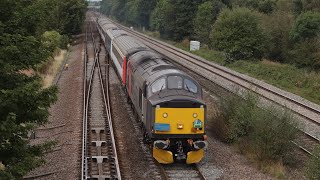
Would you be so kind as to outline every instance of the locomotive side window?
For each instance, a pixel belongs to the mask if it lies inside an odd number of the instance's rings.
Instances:
[[[182,89],[182,82],[183,82],[181,77],[179,76],[169,76],[168,79],[168,89]]]
[[[166,88],[166,82],[165,78],[160,78],[162,79],[159,79],[153,83],[151,89],[152,89],[152,93],[153,93],[157,92]]]
[[[191,92],[196,93],[197,93],[197,87],[192,81],[188,79],[184,79],[184,89]]]

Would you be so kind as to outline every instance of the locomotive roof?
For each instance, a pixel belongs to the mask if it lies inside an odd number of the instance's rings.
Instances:
[[[127,35],[127,32],[123,30],[119,29],[115,28],[117,29],[110,29],[108,35],[113,39],[115,37],[117,37],[123,35]]]
[[[121,51],[123,54],[127,56],[130,53],[135,52],[140,49],[147,49],[148,47],[141,42],[131,36],[126,33],[125,34],[121,34],[117,36],[114,35],[114,42]],[[112,31],[113,34],[115,31]],[[125,32],[124,30],[123,32]]]
[[[108,24],[104,24],[101,26],[104,32],[105,32],[109,29],[117,28],[117,26],[113,24],[107,23]]]
[[[111,21],[105,18],[100,18],[96,21],[100,24],[111,23],[113,23]]]
[[[159,54],[154,52],[151,50],[146,50],[135,53],[130,59],[134,70],[138,71],[145,80],[151,83],[160,77],[166,75],[166,76],[172,74],[184,76],[186,76],[192,79],[191,77],[169,62],[166,58]]]

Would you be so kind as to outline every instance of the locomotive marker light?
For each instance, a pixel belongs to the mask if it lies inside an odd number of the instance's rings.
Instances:
[[[167,118],[168,116],[167,112],[166,114],[165,112],[163,115],[164,118]]]
[[[197,118],[198,114],[197,116],[197,113],[193,113],[193,117],[196,118]]]

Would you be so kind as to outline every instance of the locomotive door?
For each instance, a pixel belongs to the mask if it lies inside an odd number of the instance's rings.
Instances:
[[[138,101],[141,101],[141,111],[142,115],[141,119],[144,124],[146,124],[147,108],[147,102],[145,96],[146,98],[145,90],[141,90],[140,88],[141,95],[139,92],[140,96],[139,98],[141,99]],[[143,87],[145,87],[144,85]]]

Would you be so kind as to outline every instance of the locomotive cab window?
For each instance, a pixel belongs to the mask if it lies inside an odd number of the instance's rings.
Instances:
[[[162,90],[166,88],[166,82],[165,78],[160,78],[162,79],[159,79],[153,83],[151,87],[152,91],[152,93],[154,93]]]
[[[198,89],[196,84],[192,81],[188,79],[184,79],[184,89],[191,92],[196,93],[197,93],[197,89]]]
[[[182,84],[183,82],[182,77],[178,76],[169,76],[168,79],[168,89],[182,89]]]

